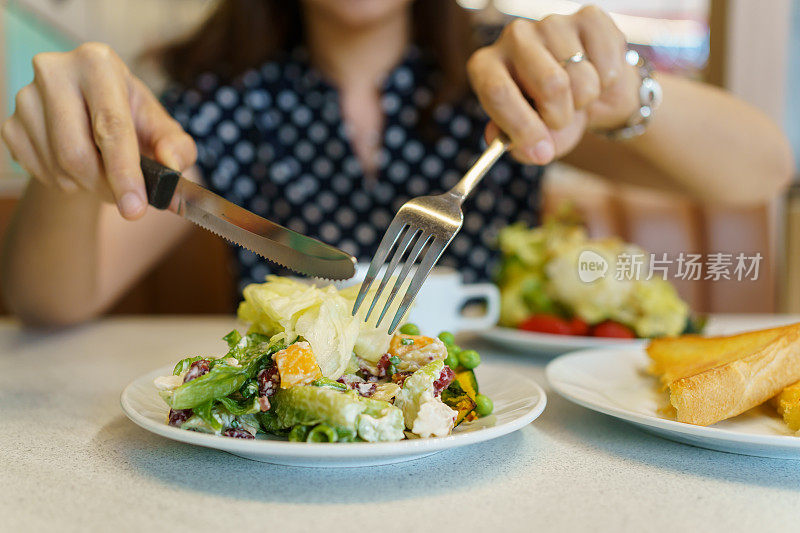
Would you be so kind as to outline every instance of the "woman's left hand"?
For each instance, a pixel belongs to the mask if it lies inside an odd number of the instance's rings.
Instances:
[[[626,40],[607,13],[594,6],[588,6],[571,15],[551,15],[539,21],[517,19],[509,24],[496,42],[475,52],[468,62],[467,69],[471,83],[482,105],[492,120],[487,127],[487,138],[496,137],[499,128],[511,138],[512,155],[524,163],[545,164],[571,151],[578,143],[587,129],[609,129],[622,126],[639,106],[638,90],[641,80],[636,69],[625,62]],[[578,53],[584,53],[583,61],[571,63],[566,61]]]

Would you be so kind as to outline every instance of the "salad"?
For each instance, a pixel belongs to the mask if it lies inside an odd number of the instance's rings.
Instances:
[[[531,331],[559,334],[623,338],[647,338],[678,335],[682,333],[697,332],[703,327],[701,321],[690,317],[689,308],[669,282],[658,276],[647,278],[647,264],[643,264],[641,276],[622,277],[616,275],[618,257],[648,257],[642,249],[616,238],[590,239],[582,225],[575,220],[548,220],[541,226],[530,229],[519,223],[503,229],[499,235],[499,245],[502,255],[501,267],[496,281],[501,293],[500,325]],[[608,270],[588,281],[579,276],[579,263],[586,254]]]
[[[259,432],[282,436],[292,441],[322,442],[393,441],[404,439],[448,436],[461,422],[490,414],[494,408],[490,399],[480,393],[474,370],[480,363],[480,355],[473,350],[462,350],[448,331],[435,337],[423,336],[416,324],[406,323],[393,335],[350,314],[358,287],[337,290],[333,287],[318,287],[287,278],[268,276],[266,283],[247,285],[237,315],[250,326],[244,336],[234,329],[224,337],[229,350],[219,357],[191,356],[178,362],[171,375],[157,377],[153,383],[170,409],[166,423],[180,428],[236,438],[253,439]]]

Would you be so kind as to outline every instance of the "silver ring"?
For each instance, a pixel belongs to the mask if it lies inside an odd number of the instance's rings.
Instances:
[[[576,64],[581,62],[585,60],[585,54],[581,51],[579,51],[574,54],[568,58],[562,61],[561,63],[565,68],[571,64]]]

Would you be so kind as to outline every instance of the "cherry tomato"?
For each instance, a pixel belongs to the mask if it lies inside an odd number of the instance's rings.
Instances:
[[[592,328],[592,335],[596,337],[619,338],[627,338],[632,339],[636,337],[633,331],[629,328],[617,322],[609,321],[611,320],[600,323]]]
[[[577,317],[573,317],[569,322],[570,330],[571,328],[572,335],[581,336],[585,336],[589,335],[589,325],[583,320]]]
[[[565,320],[554,315],[542,314],[535,314],[530,316],[521,323],[518,328],[528,331],[564,335],[569,335],[573,334],[569,323]]]

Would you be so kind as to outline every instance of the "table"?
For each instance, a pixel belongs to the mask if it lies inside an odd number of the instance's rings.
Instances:
[[[3,531],[306,531],[317,530],[407,532],[435,529],[446,531],[763,531],[798,530],[800,518],[800,462],[724,454],[666,441],[567,402],[548,389],[548,405],[542,417],[524,429],[495,441],[444,452],[418,461],[361,469],[314,469],[279,466],[253,462],[217,451],[174,442],[148,433],[125,418],[119,406],[119,394],[126,384],[145,372],[192,353],[213,354],[224,348],[219,338],[235,325],[233,318],[146,318],[109,318],[66,331],[46,333],[25,331],[12,321],[0,322],[0,526]],[[473,342],[482,352],[484,364],[503,365],[546,386],[543,370],[546,361],[522,354],[505,354]],[[715,317],[711,327],[717,331],[789,321],[791,317]]]

